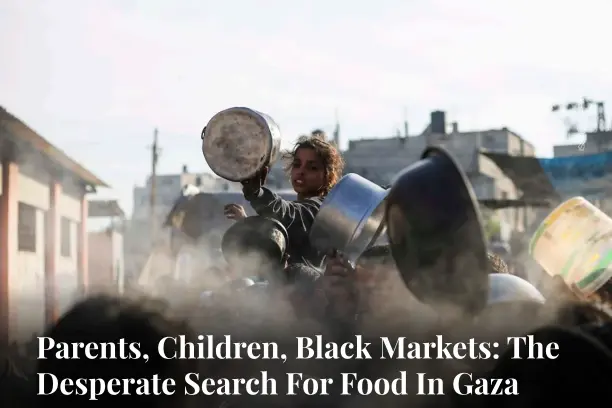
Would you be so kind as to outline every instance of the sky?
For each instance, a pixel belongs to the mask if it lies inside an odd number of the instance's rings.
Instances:
[[[226,2],[203,0],[0,0],[0,104],[112,186],[112,190],[100,191],[100,198],[119,198],[124,209],[132,211],[132,187],[143,183],[150,171],[150,147],[154,128],[158,127],[161,147],[159,173],[179,173],[184,163],[193,171],[208,171],[200,149],[200,132],[211,115],[230,106],[247,106],[270,114],[280,125],[286,146],[301,134],[316,128],[332,131],[337,110],[343,147],[352,139],[392,136],[406,117],[412,134],[419,134],[428,123],[430,110],[445,110],[449,121],[458,121],[460,131],[509,127],[536,145],[538,155],[551,156],[553,144],[565,143],[565,113],[551,113],[551,105],[580,100],[583,96],[612,103],[612,56],[607,35],[612,6],[609,0],[558,1],[550,0],[420,0],[312,0],[305,2],[270,0],[235,0]],[[594,111],[575,118],[587,130],[595,124]]]

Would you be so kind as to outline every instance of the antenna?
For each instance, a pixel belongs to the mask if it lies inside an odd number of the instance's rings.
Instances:
[[[590,98],[583,97],[581,102],[571,102],[564,104],[557,104],[553,105],[551,111],[555,113],[558,112],[564,112],[573,113],[579,111],[588,111],[593,106],[595,106],[597,110],[597,116],[594,131],[598,133],[606,131],[606,122],[604,102],[601,101],[597,102]],[[567,116],[564,118],[564,122],[566,129],[566,136],[568,140],[577,134],[586,133],[579,128],[577,120]]]

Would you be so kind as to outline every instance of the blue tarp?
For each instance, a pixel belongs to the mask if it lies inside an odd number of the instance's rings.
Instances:
[[[607,184],[602,182],[606,178],[612,183],[612,152],[606,152],[604,153],[581,156],[560,157],[556,158],[539,159],[540,164],[556,190],[561,191],[576,190],[578,187],[589,188],[589,184],[596,185],[598,189],[603,189]]]

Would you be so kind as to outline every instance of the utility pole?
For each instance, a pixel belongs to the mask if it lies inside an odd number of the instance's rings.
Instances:
[[[153,144],[151,148],[152,153],[151,160],[150,193],[150,226],[151,228],[150,235],[153,244],[155,242],[157,222],[156,205],[156,185],[157,165],[159,157],[158,136],[158,130],[159,129],[155,128],[153,138]]]

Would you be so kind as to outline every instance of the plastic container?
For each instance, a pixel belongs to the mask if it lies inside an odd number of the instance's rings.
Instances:
[[[569,286],[579,290],[587,296],[599,290],[612,276],[612,219],[583,197],[575,197],[566,201],[553,210],[541,224],[531,240],[529,251],[535,260],[552,276],[560,275]]]

